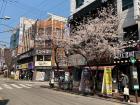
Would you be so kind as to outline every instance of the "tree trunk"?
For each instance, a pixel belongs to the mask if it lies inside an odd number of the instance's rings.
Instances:
[[[57,46],[54,50],[55,56],[55,60],[57,72],[57,77],[61,76],[60,75],[59,70],[60,69],[58,60],[57,59],[57,51],[58,47]]]

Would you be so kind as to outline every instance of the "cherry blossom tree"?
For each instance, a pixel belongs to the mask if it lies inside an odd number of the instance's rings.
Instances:
[[[120,36],[118,34],[119,19],[116,13],[115,12],[115,8],[112,7],[112,5],[107,6],[109,7],[104,7],[101,9],[97,10],[97,14],[95,16],[93,13],[93,16],[88,18],[83,19],[83,21],[79,23],[80,22],[75,22],[80,25],[77,26],[71,31],[70,36],[65,37],[61,38],[60,36],[55,36],[55,38],[54,39],[58,41],[53,41],[56,43],[53,43],[55,47],[55,50],[57,50],[59,48],[63,48],[64,52],[68,52],[71,54],[79,54],[83,56],[86,59],[87,65],[89,61],[93,61],[94,65],[97,65],[103,62],[111,62],[112,58],[113,58],[115,53],[115,49],[119,48],[122,42],[118,40]],[[56,53],[55,60],[57,62],[57,66],[59,66],[59,57],[57,53]]]
[[[76,24],[79,24],[74,28],[72,29],[69,40],[67,44],[69,45],[68,49],[69,53],[73,54],[79,54],[84,57],[86,61],[85,65],[88,66],[90,71],[91,71],[91,66],[97,66],[97,70],[98,68],[98,66],[102,64],[108,64],[113,63],[114,56],[116,55],[116,51],[117,51],[120,49],[124,42],[121,40],[120,41],[120,36],[118,33],[119,24],[119,20],[120,20],[116,12],[116,9],[111,5],[106,6],[108,7],[104,7],[100,9],[98,9],[96,14],[93,14],[93,16],[87,18],[83,18],[83,21],[81,22],[80,23],[75,21]],[[92,80],[94,81],[94,87],[93,91],[95,89],[96,75],[98,70],[94,72],[94,76],[92,76]]]
[[[120,49],[124,42],[118,38],[120,38],[120,35],[118,34],[119,20],[120,20],[118,17],[116,11],[115,13],[115,8],[112,7],[112,5],[107,6],[109,7],[104,7],[100,9],[97,10],[97,14],[93,14],[93,16],[88,18],[83,19],[83,21],[79,23],[80,22],[76,22],[78,25],[71,31],[69,36],[61,38],[57,36],[55,37],[57,43],[54,43],[55,47],[55,60],[57,67],[58,72],[60,68],[60,63],[59,63],[61,60],[59,55],[57,52],[57,50],[62,47],[65,54],[65,60],[69,63],[68,58],[70,55],[79,54],[84,57],[86,61],[86,65],[88,66],[90,70],[91,65],[97,66],[97,69],[100,64],[112,63],[112,62],[117,51]],[[93,74],[95,74],[93,78],[95,83],[96,72]]]
[[[104,7],[100,9],[97,10],[97,12],[96,16],[91,17],[87,19],[83,19],[83,21],[76,24],[79,24],[76,28],[72,30],[70,40],[71,51],[74,53],[77,53],[83,56],[86,60],[87,65],[91,65],[89,63],[91,60],[93,64],[92,65],[98,65],[102,63],[107,63],[105,62],[111,63],[113,59],[115,52],[115,50],[119,48],[123,42],[119,40],[118,28],[119,26],[119,19],[112,5],[107,6],[109,7]]]

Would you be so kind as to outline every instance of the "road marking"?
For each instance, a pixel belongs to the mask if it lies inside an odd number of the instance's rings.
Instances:
[[[13,88],[6,84],[2,84],[5,88],[9,89],[13,89]]]
[[[24,84],[30,87],[33,85],[30,84]]]
[[[30,87],[22,84],[18,84],[21,86],[27,88],[32,88]]]
[[[18,88],[23,88],[15,84],[11,84],[12,86]]]
[[[0,87],[0,91],[1,90],[4,88]]]

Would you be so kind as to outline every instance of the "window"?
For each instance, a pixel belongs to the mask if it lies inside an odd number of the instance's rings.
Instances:
[[[123,11],[129,8],[133,7],[133,0],[122,0],[122,9]]]
[[[37,61],[43,61],[43,55],[37,55]]]
[[[124,37],[124,41],[135,40],[135,41],[139,39],[138,29],[138,25],[137,24],[132,26],[126,27],[123,29],[124,33],[125,33],[123,39]]]
[[[81,7],[79,6],[83,5],[84,1],[85,0],[76,0],[76,8]]]
[[[51,61],[51,56],[49,55],[45,55],[44,57],[44,61]]]
[[[51,48],[52,46],[52,41],[50,40],[45,40],[45,47],[47,48]]]

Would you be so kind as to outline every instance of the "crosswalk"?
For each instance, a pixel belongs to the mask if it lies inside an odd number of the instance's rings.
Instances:
[[[4,89],[9,89],[9,90],[13,89],[17,89],[28,88],[26,89],[32,88],[32,85],[30,84],[0,84],[0,91]]]

